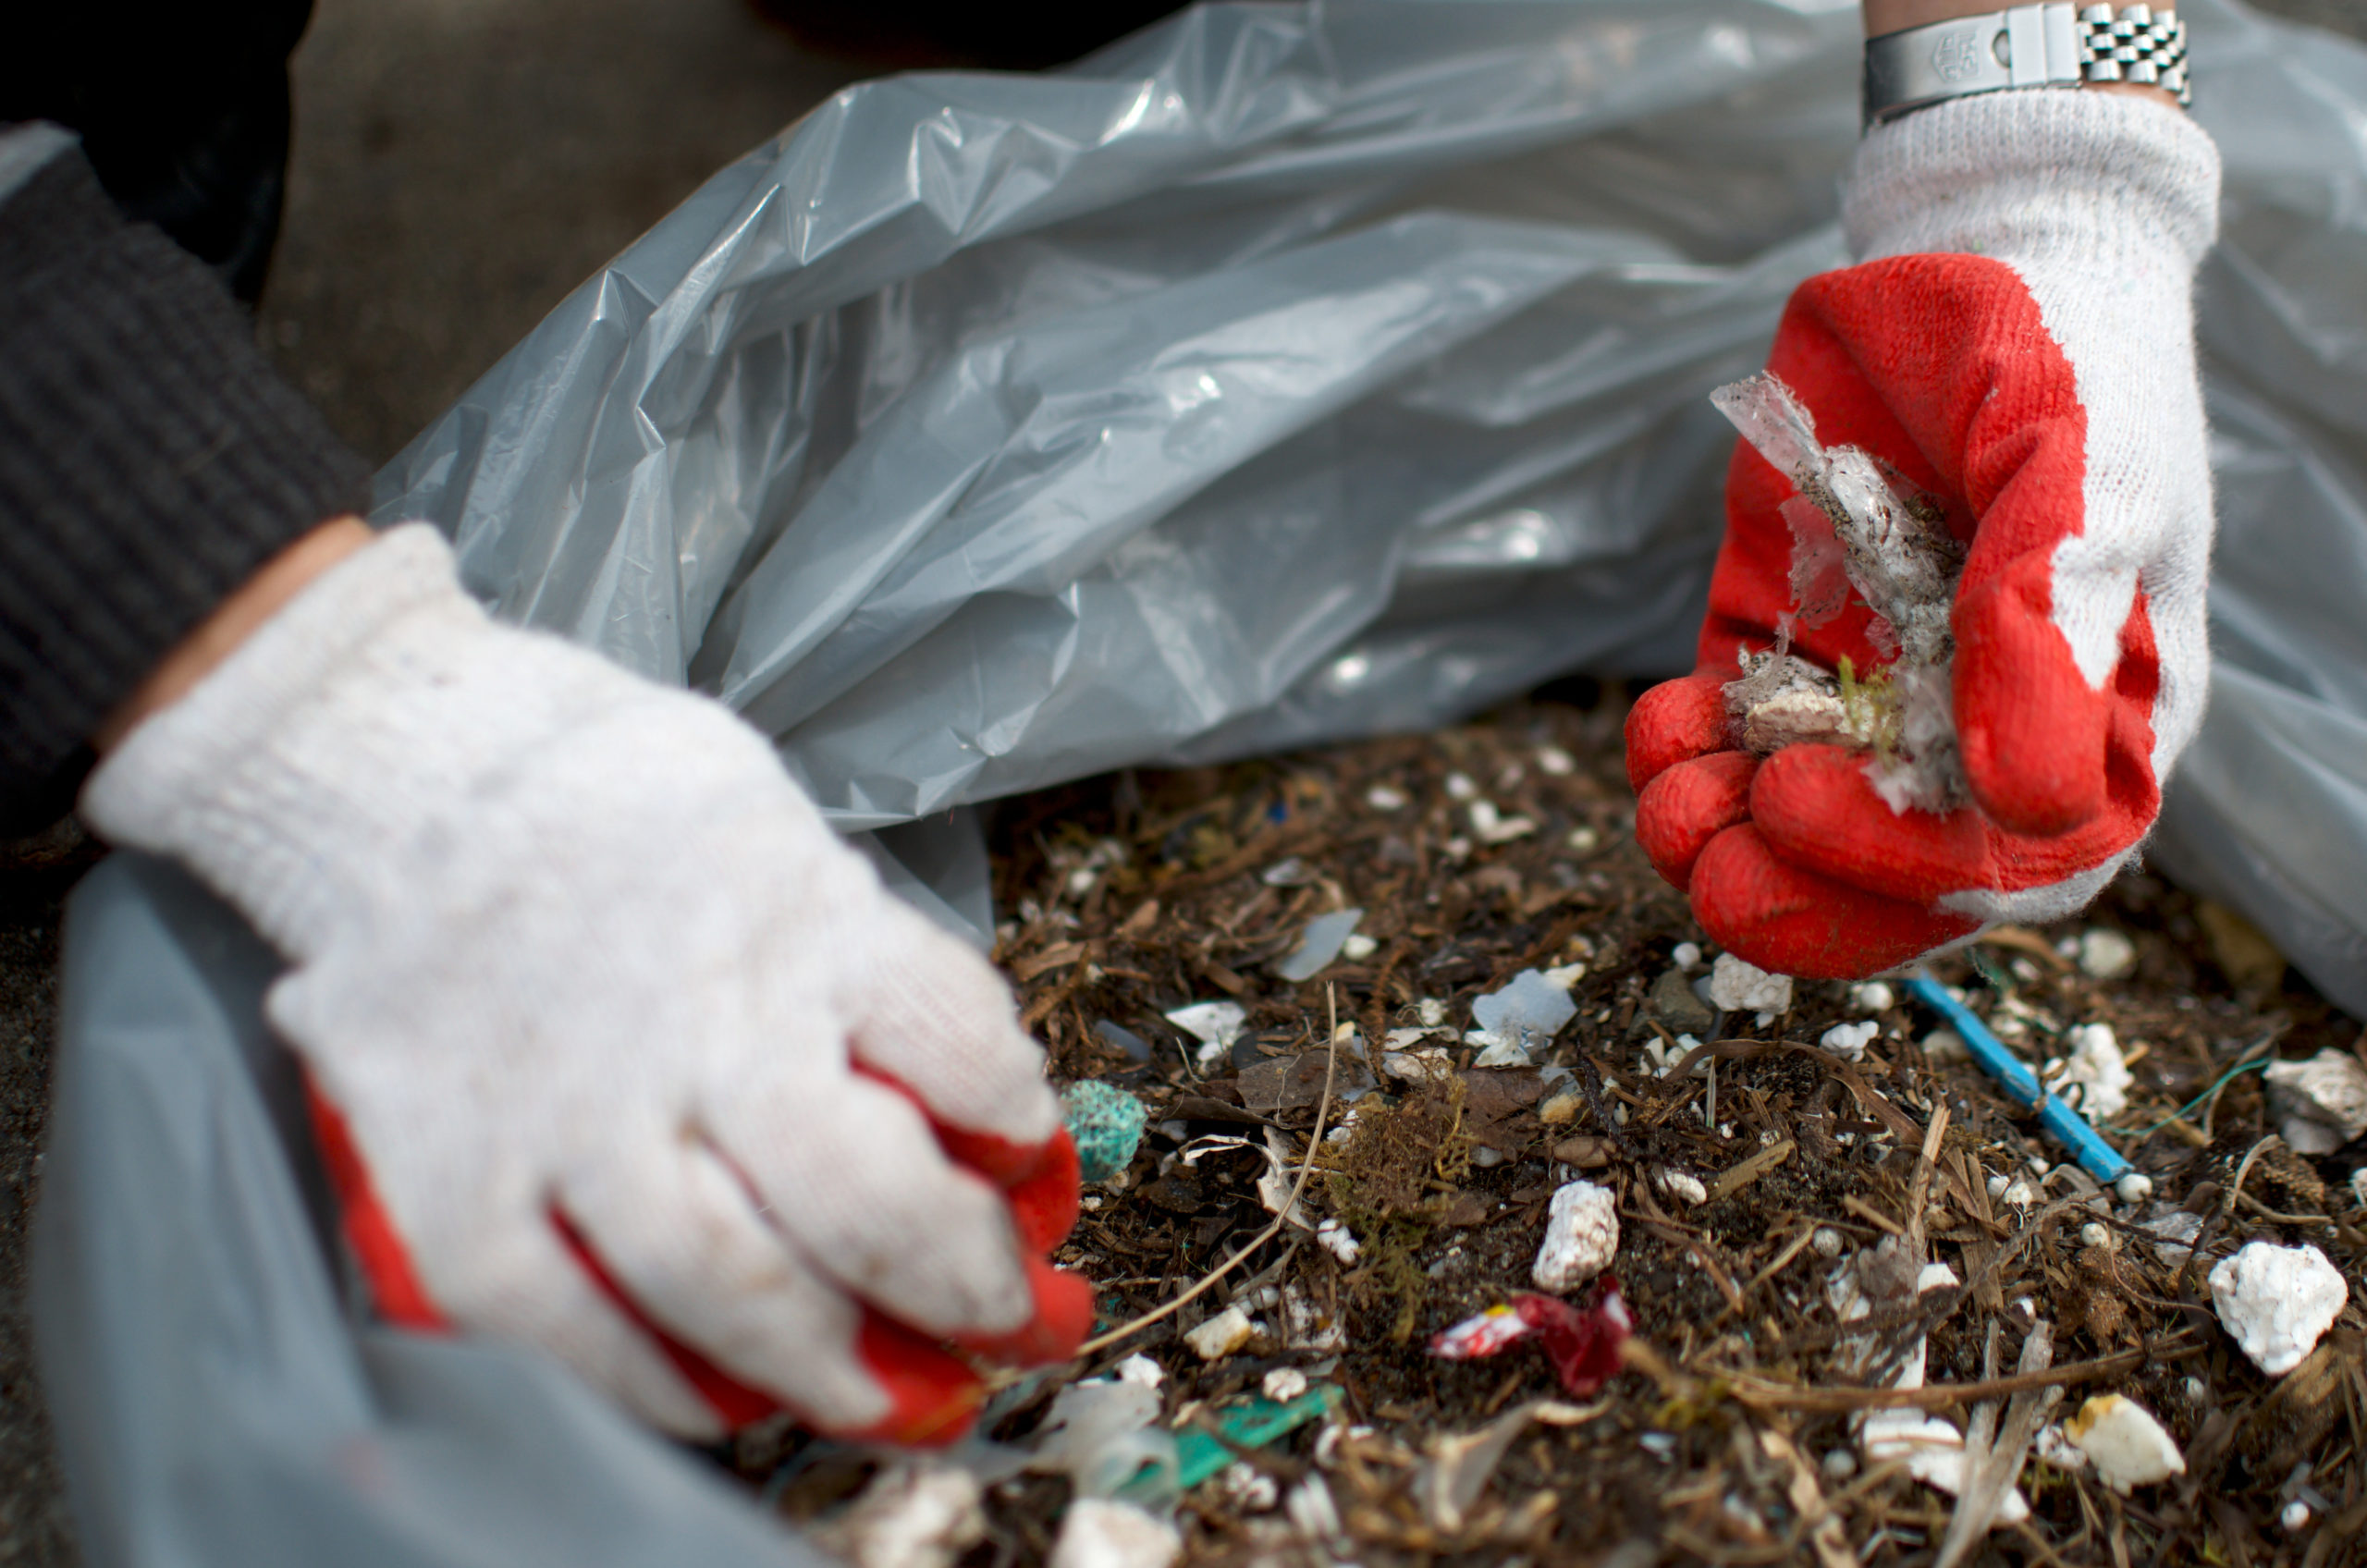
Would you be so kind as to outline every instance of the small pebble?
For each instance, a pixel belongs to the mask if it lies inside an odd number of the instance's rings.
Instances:
[[[1669,1195],[1690,1206],[1699,1206],[1708,1201],[1708,1192],[1703,1183],[1696,1177],[1687,1172],[1668,1169],[1662,1172],[1661,1185]]]
[[[1846,1448],[1836,1448],[1827,1452],[1822,1457],[1821,1466],[1827,1476],[1835,1481],[1846,1481],[1855,1474],[1858,1467],[1855,1456]]]
[[[2223,1325],[2255,1365],[2273,1377],[2281,1376],[2306,1359],[2348,1301],[2348,1286],[2340,1272],[2315,1245],[2283,1246],[2265,1241],[2252,1241],[2213,1268],[2208,1278],[2215,1308]]]
[[[1262,1381],[1262,1391],[1265,1398],[1277,1403],[1286,1404],[1300,1398],[1307,1391],[1308,1379],[1305,1372],[1294,1367],[1281,1367],[1268,1371]]]
[[[1548,744],[1539,748],[1534,754],[1536,763],[1539,770],[1551,776],[1564,777],[1574,773],[1576,765],[1570,753],[1558,746]]]
[[[1373,956],[1379,946],[1375,938],[1361,933],[1355,933],[1346,937],[1342,946],[1341,956],[1351,962],[1359,962]]]
[[[1374,810],[1384,812],[1396,812],[1409,803],[1409,799],[1404,791],[1386,784],[1376,784],[1367,790],[1365,798],[1367,805]]]
[[[1477,798],[1478,787],[1468,776],[1459,772],[1449,773],[1444,781],[1445,791],[1451,799],[1459,802],[1467,802]]]
[[[1491,1169],[1504,1163],[1505,1157],[1499,1151],[1490,1146],[1482,1145],[1473,1148],[1470,1154],[1471,1164],[1480,1169]]]
[[[2116,1192],[2123,1203],[2133,1205],[2140,1204],[2151,1198],[2154,1190],[2154,1184],[2150,1177],[2140,1172],[2131,1171],[2121,1176],[2115,1185]]]
[[[1572,829],[1565,841],[1569,849],[1581,854],[1593,852],[1600,845],[1600,835],[1593,827],[1582,825]]]
[[[1672,961],[1680,971],[1689,972],[1699,965],[1702,960],[1702,953],[1699,945],[1689,941],[1677,943],[1671,954]]]
[[[2002,1198],[2010,1183],[2012,1179],[2003,1174],[1993,1174],[1987,1178],[1986,1187],[1988,1195],[1993,1198]]]
[[[1120,1381],[1151,1389],[1158,1389],[1163,1381],[1163,1368],[1147,1355],[1136,1354],[1129,1356],[1115,1367],[1115,1373]]]
[[[2083,1247],[2101,1248],[2109,1247],[2112,1242],[2112,1231],[2103,1223],[2091,1221],[2082,1225],[2079,1234]]]
[[[1928,1059],[1936,1063],[1950,1064],[1970,1060],[1970,1051],[1963,1038],[1953,1029],[1942,1028],[1928,1033],[1921,1041],[1921,1047]]]
[[[2312,1511],[2307,1503],[2296,1498],[2287,1503],[2280,1513],[2279,1523],[2282,1528],[2288,1533],[2296,1533],[2305,1528],[2312,1521]]]
[[[1846,1244],[1845,1237],[1839,1231],[1830,1227],[1819,1227],[1812,1235],[1811,1244],[1815,1251],[1826,1258],[1834,1258],[1839,1256]]]

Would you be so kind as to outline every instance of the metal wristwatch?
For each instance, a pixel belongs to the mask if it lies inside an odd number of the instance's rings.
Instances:
[[[1868,39],[1864,54],[1864,113],[1869,127],[1950,98],[2012,88],[2075,87],[2087,83],[2125,82],[2156,85],[2190,105],[2186,27],[2170,9],[2137,4],[2120,6],[2059,3],[2019,6],[1997,12],[1952,18]]]

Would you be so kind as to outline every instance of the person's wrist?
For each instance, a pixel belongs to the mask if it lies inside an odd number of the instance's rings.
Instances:
[[[185,695],[300,591],[328,569],[372,543],[377,535],[357,517],[347,515],[320,523],[274,556],[166,655],[123,703],[107,716],[91,740],[102,756],[113,752],[140,722]]]
[[[1937,22],[1993,12],[2003,8],[2003,0],[1861,0],[1865,37],[1874,38]],[[2092,82],[2083,84],[2082,91],[2108,92],[2150,99],[2172,108],[2180,108],[2177,96],[2158,86],[2134,82]]]

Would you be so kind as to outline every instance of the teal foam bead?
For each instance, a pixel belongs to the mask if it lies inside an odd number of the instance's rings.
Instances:
[[[1095,1080],[1073,1084],[1062,1095],[1065,1121],[1079,1154],[1081,1181],[1088,1183],[1102,1182],[1128,1168],[1137,1150],[1147,1117],[1144,1104],[1124,1090]]]

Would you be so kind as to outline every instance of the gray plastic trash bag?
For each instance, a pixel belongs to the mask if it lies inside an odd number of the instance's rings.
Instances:
[[[574,295],[380,475],[378,518],[430,517],[455,534],[469,583],[511,619],[564,631],[648,674],[716,691],[776,738],[786,762],[913,896],[980,925],[986,880],[970,803],[1121,764],[1209,758],[1443,720],[1573,668],[1662,674],[1689,664],[1732,437],[1703,395],[1759,364],[1787,291],[1845,258],[1834,222],[1835,178],[1857,135],[1855,0],[1358,0],[1200,8],[1052,77],[914,76],[853,87],[710,183]],[[36,1296],[44,1374],[93,1563],[790,1562],[797,1548],[742,1502],[523,1353],[364,1329],[338,1291],[290,1125],[288,1072],[254,1018],[269,962],[233,920],[168,872],[121,858],[78,894]],[[2226,239],[2205,272],[2202,311],[2224,533],[2214,599],[2219,670],[2209,722],[2175,784],[2157,853],[2264,925],[2329,995],[2367,1006],[2367,51],[2260,21],[2226,0],[2188,0],[2203,118],[2227,159]]]

